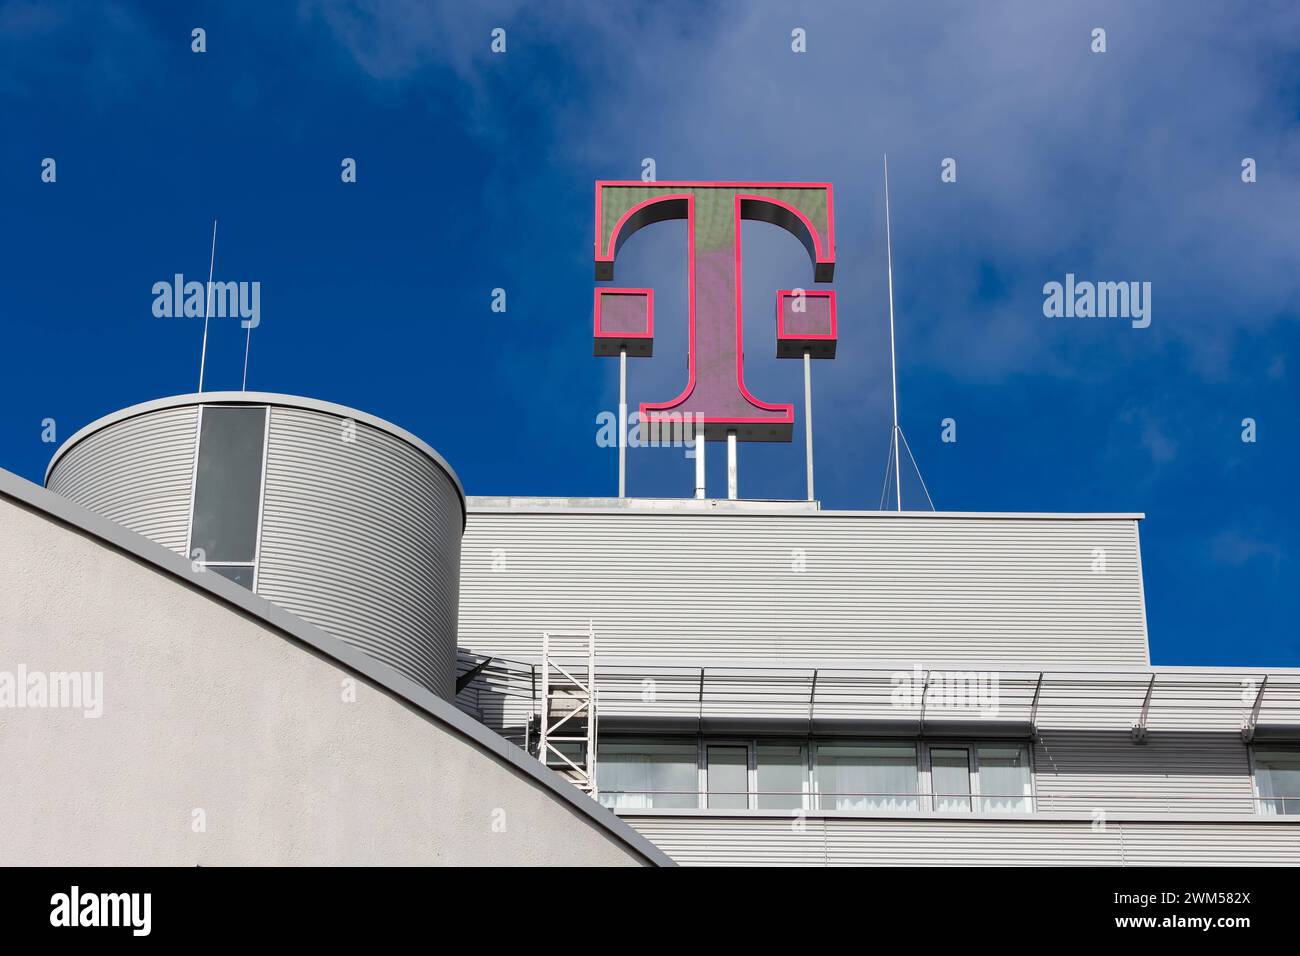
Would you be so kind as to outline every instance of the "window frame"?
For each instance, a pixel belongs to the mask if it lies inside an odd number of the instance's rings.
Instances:
[[[191,566],[203,571],[210,567],[252,568],[251,593],[257,593],[260,581],[261,551],[264,519],[271,410],[271,406],[254,403],[246,404],[234,402],[200,403],[197,407],[188,507],[185,555]],[[260,479],[259,480],[253,557],[251,561],[199,561],[194,557],[193,536],[198,473],[201,450],[204,412],[208,408],[260,409],[264,412]]]
[[[597,742],[596,755],[596,768],[597,794],[600,795],[599,783],[602,747],[611,744],[624,746],[634,750],[637,746],[658,745],[680,745],[684,748],[689,747],[695,749],[696,788],[694,809],[700,809],[703,805],[699,791],[700,749],[700,737],[693,735],[677,735],[649,736],[638,734],[629,735],[612,735]],[[649,790],[626,792],[649,794],[652,802],[655,794],[671,795],[671,791]],[[687,807],[651,807],[645,809],[656,810],[688,810],[693,808]],[[637,812],[636,808],[607,807],[614,812]]]
[[[1260,746],[1252,742],[1248,748],[1248,758],[1254,801],[1254,815],[1272,818],[1283,816],[1300,816],[1300,794],[1294,797],[1263,796],[1260,784],[1258,755],[1272,753],[1293,754],[1300,760],[1300,745],[1282,742]],[[1265,812],[1263,808],[1267,804],[1275,804],[1281,800],[1283,807],[1282,812]],[[1292,812],[1287,812],[1286,807],[1287,803],[1295,803],[1297,808]]]
[[[750,737],[697,735],[698,810],[717,809],[721,812],[728,812],[723,808],[709,808],[708,771],[708,749],[713,746],[746,748],[747,789],[745,809],[776,813],[783,812],[807,812],[814,807],[812,752],[816,739],[782,736],[758,736]],[[781,809],[760,808],[758,804],[761,793],[758,784],[758,750],[763,744],[798,747],[802,753],[802,768],[800,806]]]
[[[701,809],[717,809],[724,812],[742,809],[751,810],[755,808],[756,800],[756,738],[709,737],[700,735],[697,763],[699,774],[699,803]],[[713,808],[708,805],[711,794],[708,787],[708,752],[711,747],[738,749],[743,748],[746,754],[745,765],[745,773],[746,787],[744,808]],[[726,796],[735,794],[719,794],[719,796]]]
[[[812,808],[818,812],[841,813],[872,813],[872,811],[840,810],[822,806],[823,795],[817,777],[817,752],[822,745],[891,746],[910,745],[913,750],[916,773],[916,793],[897,795],[916,801],[916,809],[901,811],[901,815],[913,815],[924,812],[923,808],[926,801],[925,786],[922,775],[922,753],[925,742],[919,738],[909,737],[812,737],[809,748],[810,758],[810,787]],[[887,794],[863,795],[869,799],[873,797],[882,798]],[[873,811],[879,813],[893,813],[898,811]]]
[[[816,737],[796,738],[775,736],[754,738],[751,755],[753,765],[750,808],[773,813],[806,813],[815,807],[813,753],[816,743]],[[802,789],[799,797],[800,806],[783,808],[762,808],[758,806],[762,792],[758,786],[758,748],[764,744],[771,746],[796,746],[801,749],[803,757]],[[783,795],[774,791],[771,796]]]
[[[973,784],[972,800],[973,812],[984,813],[1013,814],[1019,816],[1030,816],[1036,814],[1037,802],[1034,756],[1034,748],[1031,741],[1006,739],[1002,740],[985,738],[971,742],[970,747],[972,764]],[[1026,801],[1026,809],[1022,811],[1010,810],[984,810],[979,755],[980,748],[1009,747],[1015,744],[1026,756],[1025,768],[1027,775],[1027,784],[1019,799]],[[1011,795],[994,795],[990,799],[1009,799]]]
[[[928,812],[936,814],[972,814],[979,805],[978,743],[934,740],[925,742],[923,763],[920,768],[921,786]],[[933,750],[947,751],[960,750],[966,753],[966,764],[969,808],[965,811],[938,809],[936,800],[940,795],[935,792],[933,777]],[[947,795],[955,797],[959,795]]]

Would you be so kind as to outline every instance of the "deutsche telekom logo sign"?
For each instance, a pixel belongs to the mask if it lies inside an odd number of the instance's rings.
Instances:
[[[689,290],[689,376],[682,393],[672,400],[640,403],[642,426],[656,427],[703,421],[706,438],[717,441],[733,430],[741,440],[789,441],[793,430],[793,405],[765,401],[750,392],[744,378],[741,221],[754,219],[783,227],[803,242],[813,266],[813,282],[831,283],[835,265],[834,224],[831,184],[825,183],[758,183],[601,181],[596,184],[595,280],[613,280],[615,259],[624,242],[637,230],[661,221],[686,219],[688,226]],[[833,358],[836,336],[834,291],[776,290],[777,356],[801,358],[806,350],[814,358]],[[598,287],[595,294],[595,350],[597,355],[650,355],[653,339],[653,290]]]

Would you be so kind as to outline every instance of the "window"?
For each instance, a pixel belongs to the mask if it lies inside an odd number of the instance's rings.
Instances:
[[[1028,751],[1024,745],[981,745],[977,750],[980,809],[984,812],[1031,812],[1032,792]]]
[[[190,558],[251,590],[254,584],[263,478],[263,465],[268,409],[263,406],[201,406],[188,553]]]
[[[931,805],[934,810],[942,812],[968,812],[972,810],[971,791],[970,752],[965,748],[942,748],[932,747],[930,751],[931,783]]]
[[[760,741],[756,745],[757,808],[764,810],[784,810],[808,808],[809,773],[806,746],[799,744],[769,743]]]
[[[1028,748],[1018,743],[968,745],[961,743],[927,743],[923,782],[928,798],[925,806],[936,812],[947,813],[991,812],[1004,813],[1027,813],[1032,811],[1032,781]]]
[[[711,809],[747,809],[749,804],[749,746],[743,745],[708,745],[707,750],[706,778],[707,782],[707,806]]]
[[[905,811],[918,809],[919,778],[915,745],[880,744],[820,743],[816,748],[815,782],[819,808],[825,810]]]
[[[1279,750],[1254,750],[1254,761],[1259,813],[1270,815],[1300,815],[1300,750]]]
[[[597,786],[601,804],[615,809],[698,808],[698,746],[695,740],[680,742],[653,742],[613,741],[600,743],[597,765]]]
[[[600,802],[613,809],[634,810],[655,808],[782,811],[806,809],[855,812],[1028,813],[1034,811],[1029,747],[1019,742],[978,743],[958,741],[848,740],[800,741],[758,738],[605,739],[600,746],[596,777]],[[1281,775],[1260,784],[1260,798],[1286,792],[1291,802],[1272,800],[1273,812],[1300,813],[1300,750],[1286,755],[1287,764],[1269,762],[1266,754],[1257,759],[1261,782],[1275,765]]]

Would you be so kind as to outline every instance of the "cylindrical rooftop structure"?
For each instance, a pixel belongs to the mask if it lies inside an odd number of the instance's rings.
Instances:
[[[46,471],[47,488],[192,559],[196,566],[225,576],[374,657],[449,701],[454,699],[461,538],[465,519],[465,497],[457,475],[441,456],[416,436],[373,416],[339,405],[299,397],[257,392],[210,392],[154,400],[108,415],[77,432],[59,448]]]

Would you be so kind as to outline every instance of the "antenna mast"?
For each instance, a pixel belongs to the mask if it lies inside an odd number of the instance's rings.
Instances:
[[[214,219],[210,261],[210,266],[205,303],[204,324],[198,390],[200,394],[203,390],[203,386],[210,311],[213,271],[215,259],[215,248],[217,228],[217,220]]]
[[[901,449],[906,445],[910,460],[932,511],[936,510],[919,467],[899,424],[895,338],[894,303],[892,273],[892,243],[889,196],[887,155],[884,156],[884,166],[889,312],[891,374],[893,410],[893,423],[890,446],[891,458],[887,458],[887,466],[881,494],[880,507],[883,511],[889,476],[892,470],[894,479],[896,499],[896,511],[901,512]]]
[[[891,234],[887,154],[884,154],[885,203],[886,211],[888,284],[891,357],[891,371],[893,410],[893,428],[891,434],[891,443],[894,453],[893,465],[896,488],[896,510],[901,512],[901,474],[899,466],[899,432],[894,319],[894,302],[892,276],[892,239]]]

